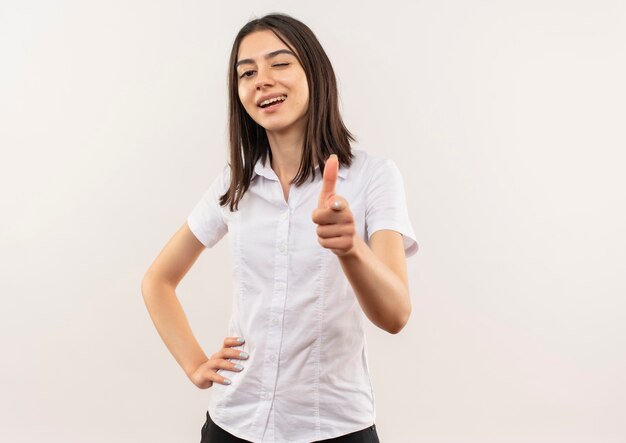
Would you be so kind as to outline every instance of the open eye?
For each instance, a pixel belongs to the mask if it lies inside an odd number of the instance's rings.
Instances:
[[[240,76],[240,78],[249,77],[256,71],[250,70],[246,71],[244,71]]]

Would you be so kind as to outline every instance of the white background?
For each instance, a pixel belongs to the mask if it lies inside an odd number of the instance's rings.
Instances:
[[[357,147],[394,160],[403,174],[420,252],[408,260],[413,311],[408,327],[395,337],[373,327],[368,330],[379,434],[383,443],[626,442],[624,407],[626,399],[626,177],[626,84],[626,5],[620,1],[325,1],[219,2],[197,1],[5,1],[0,2],[0,285],[1,291],[0,440],[4,442],[199,442],[210,390],[197,390],[167,351],[150,319],[140,292],[141,279],[152,261],[187,216],[226,161],[226,80],[228,56],[236,32],[248,20],[276,10],[290,14],[311,26],[337,69],[345,124],[359,137]],[[209,356],[219,348],[230,312],[230,253],[224,240],[201,256],[177,291],[198,340]]]

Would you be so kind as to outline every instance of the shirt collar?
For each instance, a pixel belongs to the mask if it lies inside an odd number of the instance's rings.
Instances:
[[[253,179],[256,175],[260,175],[264,177],[269,179],[278,181],[278,178],[274,170],[270,167],[269,157],[268,155],[264,164],[260,158],[255,165],[254,170],[252,177]],[[347,177],[348,171],[344,166],[340,166],[338,173],[338,178],[344,179]],[[316,174],[319,173],[319,165],[315,167]]]

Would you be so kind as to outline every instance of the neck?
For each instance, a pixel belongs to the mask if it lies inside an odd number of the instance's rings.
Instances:
[[[303,150],[304,130],[292,130],[287,132],[267,131],[267,135],[272,155],[272,168],[282,183],[290,183],[297,173],[300,165]]]

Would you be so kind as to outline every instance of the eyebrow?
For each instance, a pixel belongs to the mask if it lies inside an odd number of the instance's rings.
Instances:
[[[269,53],[264,56],[265,59],[269,59],[276,56],[280,54],[288,54],[294,56],[293,52],[287,49],[278,49],[280,50],[273,51]],[[235,67],[238,68],[240,65],[245,64],[253,64],[255,60],[251,59],[242,59],[237,62]]]

